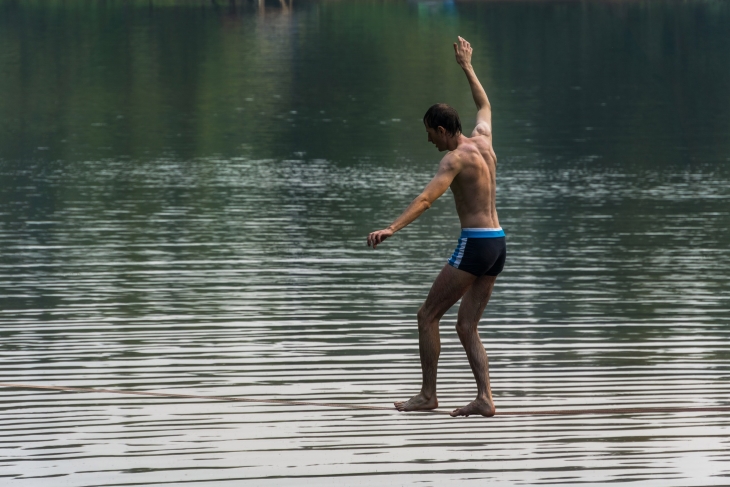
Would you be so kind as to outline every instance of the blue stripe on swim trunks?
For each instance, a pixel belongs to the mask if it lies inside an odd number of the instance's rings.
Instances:
[[[462,228],[460,238],[493,238],[504,237],[505,233],[501,227],[496,228]]]
[[[458,269],[464,255],[468,237],[469,238],[495,238],[504,237],[505,233],[501,227],[495,228],[462,228],[461,234],[454,252],[448,263]]]

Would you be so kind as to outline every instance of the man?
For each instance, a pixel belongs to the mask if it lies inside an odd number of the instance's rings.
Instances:
[[[439,151],[449,151],[440,162],[437,173],[423,191],[389,227],[369,234],[367,242],[373,248],[415,220],[450,187],[453,193],[462,231],[455,251],[434,282],[426,300],[418,312],[419,348],[422,371],[422,387],[420,393],[407,401],[394,403],[398,411],[430,410],[438,407],[436,391],[437,367],[440,350],[439,321],[446,311],[461,298],[456,327],[457,332],[476,380],[478,393],[474,401],[451,412],[451,416],[468,416],[475,413],[491,417],[496,413],[490,387],[487,355],[478,335],[477,325],[490,297],[497,277],[504,265],[506,254],[505,236],[499,224],[496,209],[496,157],[492,147],[491,108],[486,94],[471,65],[472,48],[466,40],[460,37],[454,47],[457,62],[465,72],[477,109],[476,126],[470,137],[463,136],[457,112],[446,104],[433,105],[426,113],[424,120],[429,142],[433,143]]]

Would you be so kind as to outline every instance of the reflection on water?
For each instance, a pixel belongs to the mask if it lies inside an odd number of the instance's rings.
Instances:
[[[452,4],[448,8],[406,3],[307,3],[284,10],[276,3],[227,5],[58,4],[43,8],[31,3],[0,3],[2,84],[0,150],[0,381],[381,406],[414,393],[420,385],[415,312],[458,238],[458,221],[448,194],[417,222],[374,252],[365,246],[366,233],[392,219],[429,180],[437,160],[419,123],[423,109],[434,101],[450,101],[472,122],[467,87],[447,50],[457,32],[472,40],[495,111],[500,219],[508,234],[509,259],[480,327],[491,361],[494,398],[500,410],[630,406],[729,406],[730,229],[728,175],[730,109],[721,89],[728,80],[728,7],[722,3],[682,4]],[[485,479],[499,485],[628,481],[649,485],[725,485],[729,471],[727,414],[706,412],[454,419],[440,415],[13,389],[0,389],[3,451],[0,476],[38,486],[217,484],[247,480],[253,485],[483,484]],[[443,319],[439,390],[442,408],[464,405],[476,389],[453,327],[454,311]]]

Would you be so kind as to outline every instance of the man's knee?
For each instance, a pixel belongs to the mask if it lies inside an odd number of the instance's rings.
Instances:
[[[466,320],[461,319],[457,319],[456,325],[455,326],[458,336],[463,339],[474,333],[476,330],[476,323],[473,323]]]
[[[438,326],[438,318],[434,314],[429,312],[425,305],[424,305],[419,308],[417,314],[417,318],[419,330],[423,330],[433,326]]]

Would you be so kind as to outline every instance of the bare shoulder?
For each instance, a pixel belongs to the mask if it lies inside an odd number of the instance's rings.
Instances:
[[[451,151],[444,155],[439,164],[439,168],[442,170],[452,171],[456,171],[460,170],[463,165],[466,155],[463,151],[460,145],[457,149]]]
[[[487,138],[491,140],[492,134],[492,130],[491,123],[484,121],[480,121],[476,126],[472,132],[470,138],[476,138],[480,137]]]
[[[496,156],[493,149],[492,141],[491,137],[478,136],[469,138],[469,140],[473,146],[475,150],[479,153],[479,157],[485,161],[489,163],[496,163]]]
[[[458,147],[444,156],[440,164],[442,169],[456,172],[460,172],[475,164],[483,158],[482,154],[483,148],[480,144],[474,143],[473,139],[467,139],[462,143],[460,143]]]
[[[467,161],[480,160],[485,156],[483,155],[491,150],[491,139],[483,137],[469,137],[461,144],[457,150],[453,151],[454,153],[459,152],[459,156],[462,161]]]
[[[492,140],[491,136],[477,135],[476,136],[472,136],[468,139],[470,143],[474,146],[476,150],[482,152],[486,149],[492,149]]]
[[[471,138],[464,138],[457,150],[453,151],[459,157],[460,166],[459,173],[467,174],[471,178],[476,177],[477,174],[481,174],[486,169],[491,170],[496,167],[496,158],[491,146],[491,141],[483,137],[473,137]]]

